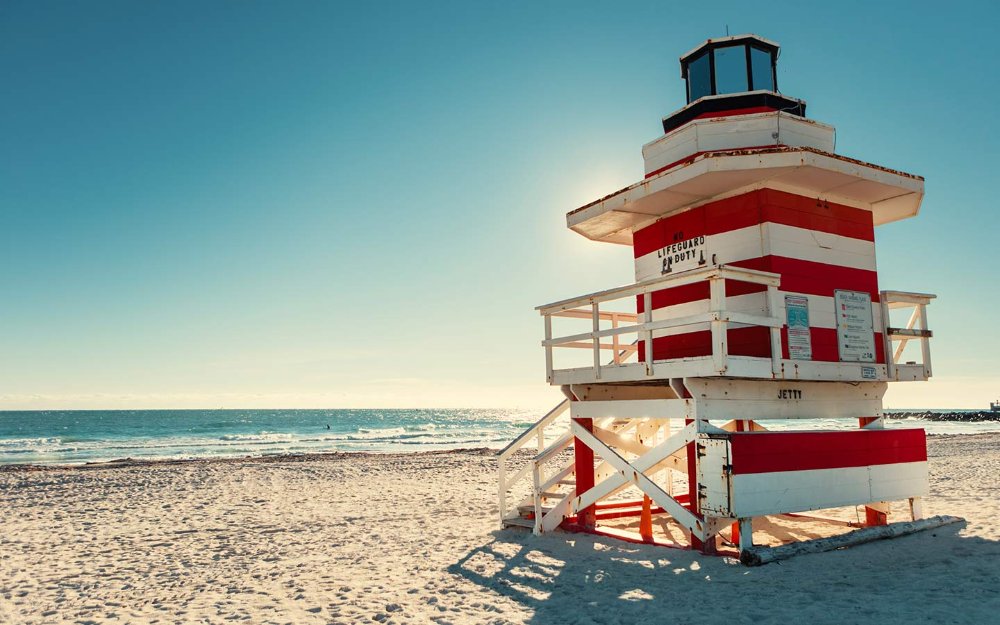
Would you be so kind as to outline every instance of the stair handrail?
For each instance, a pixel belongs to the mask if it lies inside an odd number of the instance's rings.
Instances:
[[[544,416],[523,432],[504,448],[497,453],[504,461],[525,445],[528,439],[533,435],[537,435],[540,429],[543,429],[553,422],[564,412],[569,408],[569,399],[564,399],[554,407]],[[543,450],[543,445],[539,450]]]

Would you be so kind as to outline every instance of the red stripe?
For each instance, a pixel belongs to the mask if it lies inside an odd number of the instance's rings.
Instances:
[[[874,304],[880,301],[878,288],[877,273],[873,271],[778,256],[767,256],[760,258],[734,262],[732,266],[778,273],[781,277],[780,290],[786,292],[833,297],[835,290],[848,290],[864,292],[869,294]]]
[[[777,256],[767,256],[730,263],[732,266],[776,273],[781,276],[780,291],[833,298],[836,290],[849,290],[869,293],[873,303],[880,302],[876,272]],[[651,294],[651,301],[653,310],[675,305],[709,299],[709,285],[707,281],[677,287],[662,289]],[[760,285],[727,280],[725,287],[727,297],[763,292],[767,287]],[[637,296],[637,313],[644,313],[643,296]]]
[[[921,429],[899,430],[863,430],[843,432],[795,432],[739,433],[730,435],[732,474],[749,474],[857,467],[927,461],[925,432]]]
[[[709,236],[769,222],[874,242],[874,229],[871,212],[864,210],[770,189],[762,189],[756,191],[706,204],[676,215],[662,219],[633,233],[634,258],[638,258],[667,246],[675,241],[704,235]]]
[[[706,330],[653,338],[654,360],[666,360],[680,358],[709,356],[712,352],[711,332]],[[771,357],[769,328],[755,326],[729,329],[727,333],[728,353],[734,356],[741,356],[767,358]],[[812,361],[821,362],[840,362],[837,330],[827,328],[810,328]],[[885,364],[885,353],[882,333],[874,332],[875,362],[869,364]],[[782,327],[782,358],[789,359],[787,329]],[[645,358],[644,343],[640,341],[638,358],[641,363]]]

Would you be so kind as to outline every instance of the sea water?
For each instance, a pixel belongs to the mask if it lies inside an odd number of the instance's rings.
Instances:
[[[117,459],[182,458],[282,454],[327,451],[367,451],[392,452],[502,446],[538,418],[534,413],[514,410],[129,410],[121,411],[34,411],[0,412],[0,463],[76,463]]]
[[[488,447],[501,448],[541,417],[541,411],[516,410],[369,410],[139,410],[117,411],[22,411],[0,412],[0,464],[84,463],[122,459],[187,459],[204,457],[251,456],[339,451],[396,452]],[[889,427],[924,427],[930,435],[1000,431],[1000,422],[944,422],[910,418],[889,420]],[[857,426],[849,420],[775,420],[766,422],[768,429],[839,429]]]

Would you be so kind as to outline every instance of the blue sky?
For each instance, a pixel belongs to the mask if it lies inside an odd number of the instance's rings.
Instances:
[[[655,2],[474,3],[178,2],[4,2],[0,13],[0,408],[260,406],[543,406],[559,396],[545,386],[537,304],[631,282],[629,249],[592,243],[565,229],[564,213],[642,177],[641,145],[661,134],[659,119],[684,104],[677,57],[707,37],[752,31],[782,44],[778,83],[784,93],[808,100],[810,117],[837,126],[837,152],[927,177],[921,217],[877,230],[881,287],[937,293],[930,311],[936,378],[925,385],[893,385],[889,406],[980,406],[1000,393],[1000,343],[991,321],[1000,304],[996,274],[1000,219],[989,190],[997,172],[998,49],[990,43],[1000,10],[988,3],[955,2],[925,10],[912,3],[712,3],[708,6]]]

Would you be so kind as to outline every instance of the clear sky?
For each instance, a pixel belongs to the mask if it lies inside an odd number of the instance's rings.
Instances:
[[[140,2],[43,2],[6,0],[0,14],[0,408],[229,407],[544,407],[560,397],[545,385],[540,321],[534,306],[632,281],[629,248],[589,242],[565,229],[565,212],[642,178],[641,145],[661,135],[660,118],[685,104],[677,57],[710,36],[754,32],[782,44],[778,81],[783,93],[809,101],[809,117],[837,126],[837,152],[927,177],[921,216],[876,230],[881,287],[939,294],[930,311],[936,379],[926,384],[891,385],[888,406],[979,407],[1000,394],[998,207],[993,188],[1000,169],[996,27],[1000,13],[995,3],[747,2]]]

